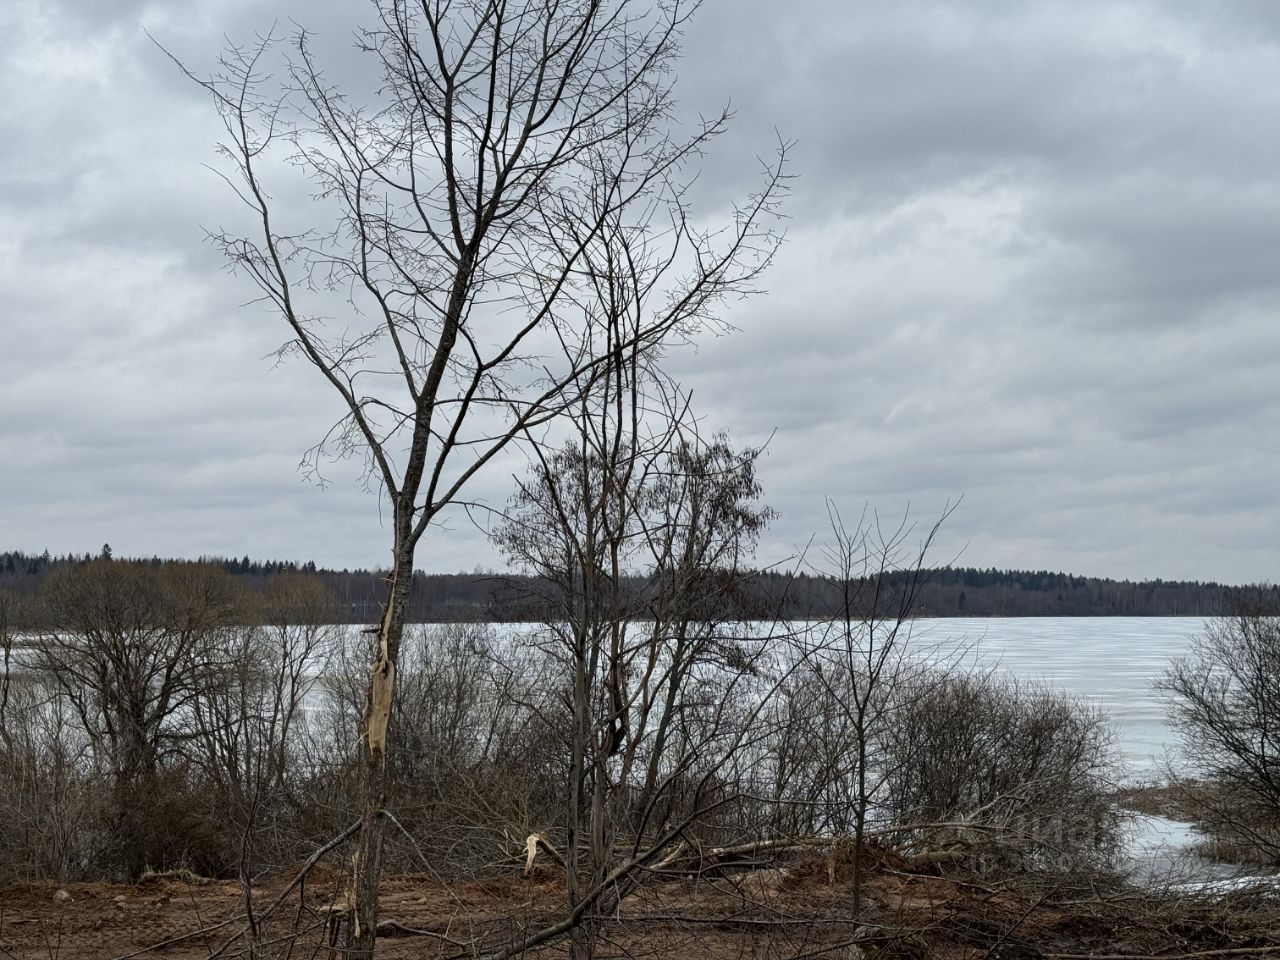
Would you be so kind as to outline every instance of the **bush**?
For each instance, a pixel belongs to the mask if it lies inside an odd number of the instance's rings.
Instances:
[[[28,673],[8,676],[0,742],[0,809],[5,810],[5,829],[0,832],[0,882],[54,878],[62,881],[93,879],[111,841],[106,794],[110,781],[95,769],[88,739],[77,729],[71,712],[61,705]]]
[[[972,825],[935,831],[930,843],[946,842],[980,851],[985,866],[1064,870],[1108,864],[1118,849],[1119,822],[1110,800],[1116,769],[1112,733],[1099,711],[1063,693],[994,673],[939,675],[924,672],[895,692],[897,703],[886,746],[885,801],[896,824],[935,823]]]
[[[1186,771],[1204,782],[1189,787],[1192,801],[1221,840],[1251,848],[1257,859],[1280,862],[1280,618],[1255,603],[1234,617],[1210,622],[1195,640],[1188,655],[1176,660],[1156,684],[1166,699],[1171,723],[1182,735],[1182,758]]]

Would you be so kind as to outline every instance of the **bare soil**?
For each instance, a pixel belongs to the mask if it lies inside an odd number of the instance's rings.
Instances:
[[[826,860],[814,859],[783,871],[657,883],[627,900],[601,927],[600,957],[791,958],[853,958],[855,940],[866,956],[882,960],[1071,957],[1092,955],[1175,956],[1196,951],[1273,947],[1280,954],[1280,916],[1274,903],[1241,899],[1208,903],[1158,900],[1118,889],[1103,892],[992,884],[970,876],[911,873],[903,859],[881,852],[870,862],[866,896],[868,924],[861,930],[848,922],[849,863],[838,863],[834,877]],[[8,960],[116,960],[132,958],[250,957],[244,895],[239,884],[166,874],[131,885],[99,883],[27,883],[0,890],[0,957]],[[515,875],[446,885],[423,875],[386,878],[382,887],[380,959],[459,957],[517,942],[563,915],[565,896],[561,880],[548,871],[526,879]],[[337,870],[322,866],[291,892],[275,913],[258,924],[254,958],[339,958],[343,951],[331,943],[347,879]],[[285,874],[260,884],[252,893],[257,915],[295,878]],[[566,944],[561,939],[524,954],[533,957],[565,956]]]

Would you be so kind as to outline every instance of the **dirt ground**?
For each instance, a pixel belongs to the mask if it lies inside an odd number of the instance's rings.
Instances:
[[[841,864],[833,880],[823,861],[743,877],[657,883],[629,899],[602,925],[599,957],[793,958],[854,958],[851,944],[857,939],[865,956],[883,960],[1072,957],[1095,954],[1136,956],[1269,946],[1280,915],[1269,907],[1149,903],[1121,893],[1081,901],[1078,894],[1017,893],[959,877],[911,873],[887,855],[873,865],[865,896],[870,923],[861,932],[848,922],[848,864]],[[322,866],[288,894],[270,917],[259,923],[252,955],[243,893],[238,884],[171,875],[148,878],[137,884],[19,884],[0,891],[0,958],[7,960],[124,960],[128,958],[339,958],[343,951],[331,943],[345,877]],[[513,876],[445,885],[424,876],[386,878],[382,889],[380,959],[458,957],[516,942],[563,915],[565,896],[561,880],[545,872],[529,879]],[[282,874],[254,889],[254,913],[260,915],[294,879]],[[567,947],[562,939],[524,956],[564,956]]]

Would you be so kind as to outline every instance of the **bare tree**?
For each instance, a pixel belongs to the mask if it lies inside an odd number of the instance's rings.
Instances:
[[[271,577],[261,595],[245,599],[245,621],[221,632],[213,659],[217,666],[186,713],[191,737],[186,752],[203,777],[205,800],[221,813],[223,843],[239,848],[222,851],[221,862],[240,860],[247,869],[261,843],[259,820],[274,819],[290,806],[304,706],[329,651],[337,645],[341,628],[335,626],[335,602],[319,580],[295,573]],[[275,849],[291,850],[287,841]]]
[[[258,642],[262,663],[269,665],[266,703],[270,709],[262,715],[262,742],[268,746],[267,776],[279,789],[291,765],[288,753],[295,740],[295,729],[303,717],[304,705],[317,681],[324,657],[340,643],[343,628],[336,625],[339,620],[337,603],[331,592],[317,578],[295,573],[276,575],[267,582],[255,619],[259,622]]]
[[[0,807],[5,810],[7,827],[0,839],[0,874],[6,881],[48,879],[97,879],[103,875],[102,853],[110,853],[110,782],[105,783],[96,768],[92,747],[66,702],[52,696],[49,687],[28,670],[14,676],[6,711],[4,736],[0,748]],[[114,862],[106,866],[114,873]]]
[[[1176,660],[1157,683],[1157,689],[1164,695],[1172,722],[1182,735],[1182,754],[1193,772],[1206,780],[1191,798],[1222,835],[1238,837],[1269,861],[1280,861],[1280,618],[1263,590],[1243,599],[1237,616],[1208,622],[1187,656]]]
[[[869,815],[882,803],[885,785],[893,769],[883,748],[913,666],[909,657],[916,603],[929,574],[924,562],[941,526],[954,508],[948,505],[940,517],[915,540],[916,526],[905,513],[897,523],[885,525],[878,515],[864,513],[855,527],[849,529],[834,504],[828,504],[832,540],[817,571],[817,585],[836,612],[815,631],[807,682],[818,703],[815,739],[821,746],[817,771],[821,790],[813,790],[824,814],[821,830],[852,838],[851,911],[857,921],[862,909],[863,857]]]
[[[153,786],[165,753],[192,734],[183,719],[216,680],[224,665],[220,632],[237,620],[241,612],[232,579],[220,570],[195,564],[174,564],[156,568],[140,563],[101,560],[53,572],[41,587],[42,624],[33,664],[71,708],[111,774],[121,869],[136,878],[147,865],[150,843],[160,832],[148,820],[147,801],[159,798]]]
[[[536,447],[537,460],[496,537],[511,561],[537,575],[546,622],[534,640],[559,669],[568,713],[568,787],[564,843],[568,912],[560,931],[569,933],[574,958],[593,957],[601,921],[638,883],[641,872],[677,863],[681,851],[740,790],[732,770],[759,731],[743,718],[759,715],[768,699],[757,681],[767,661],[763,641],[745,636],[742,624],[726,623],[727,599],[770,513],[755,502],[760,492],[754,471],[758,450],[735,451],[720,437],[707,444],[681,426],[682,405],[626,351],[577,411],[575,440],[554,454]],[[616,310],[637,288],[619,292],[616,272],[602,279],[603,339],[625,345],[625,310]]]
[[[339,395],[346,412],[315,451],[361,452],[389,507],[392,563],[362,726],[365,759],[363,823],[356,860],[351,956],[372,953],[387,780],[385,762],[396,668],[415,549],[440,512],[460,498],[469,480],[516,438],[556,415],[609,361],[581,331],[578,292],[593,283],[582,253],[611,223],[630,231],[661,269],[654,277],[664,290],[631,334],[632,345],[649,352],[696,332],[726,295],[747,290],[771,257],[777,241],[767,223],[782,187],[781,157],[765,170],[765,184],[723,230],[705,232],[690,218],[682,175],[727,120],[717,115],[683,138],[668,133],[678,38],[697,2],[475,0],[459,3],[378,0],[376,21],[359,39],[382,73],[374,104],[342,95],[324,77],[306,32],[297,35],[282,94],[262,67],[271,41],[228,51],[218,75],[203,81],[226,124],[227,179],[258,223],[256,238],[221,232],[214,239],[288,325],[290,338],[281,351],[305,356]],[[268,187],[270,158],[284,154],[310,178],[320,224],[299,219]],[[321,319],[331,310],[343,311],[337,323]]]

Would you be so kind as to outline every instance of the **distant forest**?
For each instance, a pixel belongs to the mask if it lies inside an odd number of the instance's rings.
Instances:
[[[1093,616],[1216,616],[1234,613],[1245,600],[1256,608],[1260,590],[1191,581],[1120,581],[1047,572],[947,567],[922,571],[916,617]],[[539,594],[538,581],[533,577],[503,573],[435,574],[417,572],[410,599],[411,622],[450,622],[476,620],[507,622],[538,619],[538,609],[530,598]],[[834,582],[816,576],[763,571],[742,573],[714,613],[720,617],[802,619],[829,616],[840,602]],[[168,560],[156,557],[140,561],[152,564],[199,562],[217,566],[254,587],[283,572],[314,575],[329,588],[349,623],[373,622],[378,618],[385,587],[381,571],[324,569],[310,563],[244,558],[202,557],[198,561]],[[53,556],[46,552],[37,556],[18,551],[0,552],[0,589],[30,594],[51,570],[111,556],[109,546],[96,554]],[[1263,598],[1280,610],[1280,586],[1263,588]],[[643,594],[645,579],[636,577],[632,587]],[[905,578],[909,573],[894,573],[889,578]]]

